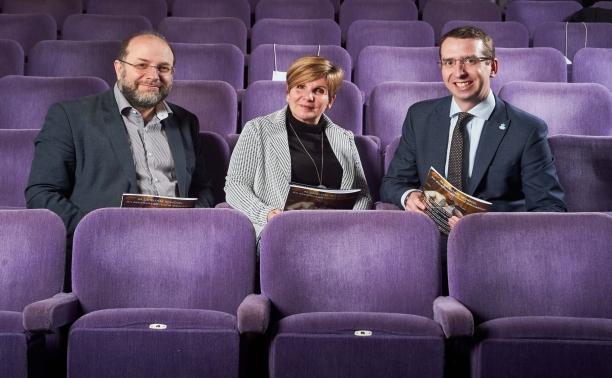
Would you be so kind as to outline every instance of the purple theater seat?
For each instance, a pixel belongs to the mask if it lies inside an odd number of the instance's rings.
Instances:
[[[383,175],[382,156],[379,139],[364,135],[355,135],[355,141],[357,149],[359,153],[361,164],[363,168],[372,200],[374,202],[378,201],[380,197],[380,187]]]
[[[359,54],[366,46],[389,46],[412,47],[427,47],[435,45],[434,33],[432,27],[427,23],[423,21],[404,21],[382,20],[355,20],[348,29],[346,44],[347,50],[355,63]]]
[[[388,169],[390,163],[393,158],[398,147],[400,142],[401,136],[397,136],[397,137],[393,139],[393,141],[386,146],[384,152],[384,173],[386,173]]]
[[[238,107],[236,90],[229,84],[223,81],[187,80],[175,80],[171,91],[167,99],[170,102],[181,106],[195,114],[198,118],[201,131],[208,131],[223,135],[235,133],[237,128],[237,111]]]
[[[206,166],[211,182],[214,197],[216,203],[221,203],[225,201],[225,197],[224,186],[231,154],[229,146],[224,137],[214,132],[202,131],[200,134],[200,140],[202,147],[202,159]]]
[[[245,25],[240,19],[232,17],[203,18],[185,17],[166,17],[160,24],[158,28],[159,32],[165,36],[169,42],[214,44],[215,43],[224,43],[236,45],[245,55],[247,47],[247,30]]]
[[[32,76],[66,77],[95,76],[104,79],[111,88],[116,83],[116,75],[113,64],[120,49],[121,41],[72,41],[58,40],[56,41],[42,41],[37,43],[30,52],[26,71],[27,75]]]
[[[302,20],[294,19],[289,20],[283,19],[263,19],[254,24],[252,29],[251,44],[251,50],[263,44],[304,45],[333,45],[340,46],[341,38],[341,34],[339,26],[331,19],[306,19]],[[293,3],[283,0],[288,4],[292,5]]]
[[[239,305],[254,290],[255,274],[255,236],[251,222],[237,211],[226,209],[131,209],[108,208],[94,211],[84,218],[75,231],[72,263],[73,291],[64,302],[48,302],[46,307],[30,309],[32,317],[26,314],[25,324],[30,328],[48,321],[47,315],[64,309],[64,324],[70,324],[79,314],[84,314],[69,328],[68,375],[94,377],[129,376],[155,376],[192,377],[201,376],[238,377],[240,338],[236,318]]]
[[[600,84],[592,83],[548,83],[526,82],[513,82],[505,85],[501,90],[499,96],[504,100],[542,119],[548,124],[548,135],[566,134],[579,135],[612,136],[612,93]]]
[[[270,303],[271,341],[269,363],[270,377],[310,377],[331,376],[370,377],[374,376],[443,377],[444,337],[439,324],[432,320],[432,302],[439,291],[440,279],[440,238],[433,222],[424,215],[414,213],[367,211],[291,211],[276,217],[264,228],[260,238],[261,299]]]
[[[612,49],[596,48],[585,48],[578,51],[574,57],[573,68],[573,82],[581,82],[585,83],[589,82],[602,84],[612,92],[612,71],[609,64],[612,60]]]
[[[174,0],[173,4],[171,8],[171,13],[173,17],[196,17],[205,18],[228,17],[234,17],[242,20],[246,27],[250,30],[251,22],[251,9],[248,0],[200,0],[196,1],[190,0]]]
[[[413,82],[437,82],[441,80],[441,75],[438,63],[439,57],[439,49],[436,47],[400,47],[378,46],[368,46],[360,52],[355,69],[355,76],[354,81],[358,86],[366,95],[366,102],[374,87],[383,82],[390,81]]]
[[[508,4],[505,15],[506,21],[517,21],[525,25],[528,29],[532,38],[533,38],[536,26],[550,21],[565,21],[574,13],[582,9],[582,5],[574,1],[513,1]]]
[[[268,18],[279,19],[328,19],[333,20],[335,12],[333,6],[329,0],[293,0],[289,1],[285,0],[259,0],[255,9],[255,20],[257,21]]]
[[[26,208],[24,193],[27,183],[34,152],[34,139],[38,133],[38,130],[10,130],[0,129],[0,209],[15,208]]]
[[[13,40],[7,39],[0,39],[0,78],[9,75],[24,75],[24,52],[20,44]]]
[[[392,142],[397,136],[401,135],[402,126],[407,113],[408,108],[417,102],[446,96],[450,94],[443,83],[439,82],[403,83],[405,82],[388,82],[377,85],[372,91],[366,111],[366,121],[364,134],[369,135],[375,135],[380,138],[382,145],[385,146]]]
[[[434,304],[434,316],[442,323],[447,335],[473,335],[471,377],[554,377],[558,378],[607,376],[612,369],[612,302],[608,299],[612,288],[611,272],[612,268],[612,217],[604,214],[582,213],[574,214],[552,213],[492,213],[471,215],[460,221],[448,238],[448,269],[450,297],[439,297]]]
[[[113,0],[88,0],[87,10],[88,14],[126,15],[138,15],[145,16],[155,28],[160,23],[162,19],[166,17],[168,12],[168,6],[166,0],[141,0],[135,1]]]
[[[57,37],[57,31],[58,27],[53,17],[47,14],[41,14],[32,13],[28,14],[0,14],[0,38],[13,40],[19,43],[27,56],[32,47],[38,42],[44,40],[55,40]]]
[[[43,125],[45,116],[49,107],[56,102],[70,100],[89,95],[100,93],[108,89],[108,85],[102,79],[95,77],[61,77],[6,76],[0,79],[0,129],[40,129]]]
[[[549,138],[549,143],[555,159],[555,164],[560,181],[565,193],[565,201],[568,207],[568,211],[576,212],[585,211],[612,212],[612,199],[609,194],[612,190],[612,176],[610,172],[612,168],[612,137],[556,135]]]
[[[470,25],[476,26],[484,30],[490,35],[493,40],[495,47],[510,48],[525,48],[529,47],[529,32],[526,27],[526,26],[516,21],[478,21],[452,20],[445,23],[441,31],[441,36],[453,29],[461,26]]]
[[[578,50],[587,47],[608,48],[612,48],[612,23],[576,23],[554,22],[546,22],[535,27],[533,38],[533,46],[536,47],[542,46],[555,48],[563,53],[570,61],[574,61],[574,56]]]
[[[2,9],[3,13],[19,14],[30,13],[45,13],[53,17],[58,28],[62,25],[65,18],[71,14],[79,14],[83,12],[83,7],[82,0],[3,0]]]
[[[44,362],[48,351],[39,349],[44,345],[44,335],[28,332],[23,325],[23,306],[60,294],[62,288],[65,262],[65,232],[63,224],[59,217],[47,210],[0,210],[0,256],[2,256],[0,266],[0,286],[2,293],[0,297],[0,372],[3,377],[34,377],[36,373],[50,376],[50,372]]]
[[[117,40],[121,41],[138,32],[154,29],[149,19],[141,15],[135,14],[120,15],[98,14],[79,14],[77,15],[71,15],[66,18],[62,27],[62,39],[67,40]]]
[[[261,80],[272,80],[274,70],[286,72],[292,63],[298,58],[307,55],[319,55],[324,57],[343,69],[345,74],[344,79],[350,81],[352,68],[351,59],[347,51],[340,46],[332,45],[281,45],[263,44],[254,49],[251,54],[248,69],[248,82],[251,83]]]
[[[532,48],[496,48],[496,55],[499,61],[499,69],[497,74],[491,81],[491,89],[497,94],[506,83],[514,81],[549,82],[567,82],[567,67],[565,59],[561,53],[556,49],[545,47],[536,47]]]
[[[612,1],[598,1],[593,4],[592,7],[595,8],[612,9]]]
[[[494,3],[481,0],[468,1],[462,0],[437,0],[433,1],[428,1],[424,7],[422,20],[429,23],[433,27],[436,41],[440,39],[442,28],[446,22],[453,20],[495,21],[502,21],[502,9]]]
[[[369,19],[388,20],[418,20],[418,9],[413,1],[381,1],[361,0],[346,0],[341,3],[339,15],[339,24],[342,31],[343,40],[345,39],[349,28],[352,23],[357,20]]]
[[[244,55],[240,49],[234,45],[228,44],[205,44],[183,43],[170,43],[176,56],[176,70],[174,75],[174,79],[179,80],[220,80],[225,81],[231,85],[236,89],[242,89],[244,85]]]
[[[242,125],[254,118],[272,113],[286,106],[287,84],[283,81],[262,80],[250,84],[246,90],[242,102]],[[353,132],[354,134],[361,135],[362,131],[363,100],[359,89],[352,83],[345,80],[336,94],[336,99],[331,109],[325,112],[335,124]]]

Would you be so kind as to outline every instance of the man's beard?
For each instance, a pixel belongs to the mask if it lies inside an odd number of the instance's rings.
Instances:
[[[159,85],[159,89],[157,93],[152,92],[142,93],[138,91],[137,82],[127,83],[124,76],[118,82],[119,89],[129,103],[136,108],[149,108],[154,107],[168,96],[170,89],[170,87],[160,82],[155,83]]]

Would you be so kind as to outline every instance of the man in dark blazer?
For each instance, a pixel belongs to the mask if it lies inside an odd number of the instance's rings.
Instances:
[[[543,121],[503,101],[494,95],[490,88],[490,80],[497,73],[498,65],[492,39],[483,31],[474,27],[463,27],[452,30],[442,37],[440,45],[440,63],[443,80],[452,96],[420,102],[410,107],[405,120],[399,145],[382,183],[380,199],[411,211],[424,211],[425,206],[420,189],[431,166],[443,174],[447,174],[452,135],[460,112],[470,113],[465,127],[469,148],[464,150],[463,191],[478,198],[492,202],[492,211],[566,211],[563,191],[559,183],[552,155],[547,140],[547,126]],[[449,221],[451,229],[460,219],[454,215]]]
[[[28,184],[25,193],[28,208],[46,208],[58,214],[63,219],[70,237],[81,218],[92,210],[105,207],[119,207],[123,193],[141,193],[177,197],[197,197],[197,207],[210,207],[214,205],[211,189],[200,155],[199,126],[196,116],[182,108],[164,101],[171,88],[175,59],[172,49],[162,36],[150,31],[133,36],[124,42],[118,58],[114,62],[117,78],[114,88],[101,94],[72,101],[55,104],[49,109],[43,128],[35,140],[35,152]]]

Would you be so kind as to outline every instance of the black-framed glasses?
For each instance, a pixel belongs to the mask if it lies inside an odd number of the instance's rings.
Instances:
[[[480,63],[484,61],[494,60],[492,57],[487,57],[467,56],[469,57],[456,58],[452,58],[442,59],[437,63],[443,68],[453,68],[457,63],[461,63],[465,66],[475,66]]]
[[[139,63],[135,64],[119,59],[117,60],[121,62],[129,65],[135,68],[139,71],[143,72],[152,67],[156,69],[159,74],[164,75],[174,73],[174,67],[167,64],[151,65],[150,65],[146,63]]]

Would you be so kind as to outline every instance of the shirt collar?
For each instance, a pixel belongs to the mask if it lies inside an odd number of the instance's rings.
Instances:
[[[490,116],[493,112],[495,107],[495,97],[490,89],[489,94],[484,100],[468,111],[471,114],[475,117],[480,118],[484,120],[488,120]],[[461,111],[453,96],[451,104],[449,115],[450,119],[451,118],[457,115]]]
[[[129,110],[134,109],[133,107],[127,100],[123,94],[119,89],[116,82],[113,89],[114,94],[120,113],[124,115],[126,114],[125,111],[127,109]],[[169,106],[165,101],[162,101],[155,106],[156,117],[157,117],[159,121],[166,119],[169,115],[173,113]]]

